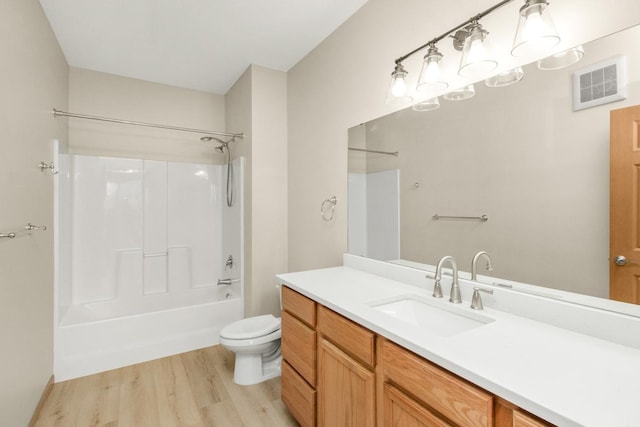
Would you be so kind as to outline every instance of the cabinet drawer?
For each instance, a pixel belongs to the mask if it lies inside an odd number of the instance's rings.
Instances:
[[[364,364],[371,368],[375,366],[375,334],[344,317],[330,310],[323,306],[319,306],[318,315],[318,332],[320,333]]]
[[[283,311],[281,319],[281,342],[282,356],[311,386],[315,387],[316,381],[316,332],[308,326],[286,311]]]
[[[383,391],[384,411],[384,427],[452,427],[452,425],[444,421],[421,405],[391,385],[385,383]]]
[[[303,427],[310,427],[316,425],[316,391],[310,386],[305,381],[285,360],[282,364],[281,391],[281,398],[284,403],[297,421]]]
[[[528,413],[515,405],[499,397],[494,397],[494,427],[553,427],[553,425]]]
[[[312,300],[295,291],[283,285],[281,288],[282,296],[282,305],[283,309],[294,315],[313,329],[316,325],[316,303]]]
[[[389,380],[405,390],[430,407],[458,425],[467,426],[493,426],[493,397],[488,393],[460,379],[416,355],[390,342],[385,340],[383,346],[383,368],[384,374]]]
[[[513,410],[513,427],[548,427],[552,425],[549,424],[525,413],[518,410]]]

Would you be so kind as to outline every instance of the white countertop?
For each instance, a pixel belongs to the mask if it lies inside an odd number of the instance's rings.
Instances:
[[[443,281],[444,299],[434,299],[431,295],[432,282],[420,287],[346,266],[278,275],[278,279],[287,286],[450,371],[540,417],[559,426],[640,426],[640,350],[492,308],[485,303],[485,310],[478,312],[469,308],[469,291],[463,288],[463,304],[457,304],[455,308],[481,314],[496,320],[488,324],[448,337],[443,337],[394,318],[371,307],[368,303],[379,300],[409,294],[431,299],[437,304],[448,304],[449,284]],[[483,299],[501,299],[501,294],[490,296],[483,294]]]

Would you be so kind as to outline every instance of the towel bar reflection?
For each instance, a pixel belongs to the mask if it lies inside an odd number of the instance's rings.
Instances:
[[[445,216],[437,214],[436,214],[431,217],[435,220],[446,219],[467,220],[475,220],[479,221],[484,222],[488,221],[488,216],[483,214],[484,215],[478,216]]]
[[[13,239],[17,237],[17,236],[21,234],[28,233],[34,230],[45,230],[48,228],[45,226],[38,226],[31,223],[29,223],[23,228],[25,229],[13,232],[5,233],[0,233],[0,239]]]

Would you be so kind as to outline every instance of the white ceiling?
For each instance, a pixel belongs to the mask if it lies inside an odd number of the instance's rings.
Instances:
[[[70,66],[220,94],[224,94],[251,63],[286,72],[360,8],[367,0],[39,0]]]

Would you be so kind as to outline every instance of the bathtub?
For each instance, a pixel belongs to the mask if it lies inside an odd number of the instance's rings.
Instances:
[[[242,318],[242,301],[239,294],[235,295],[230,291],[225,291],[231,295],[222,300],[195,304],[185,301],[185,306],[166,309],[153,310],[161,307],[161,303],[152,301],[149,307],[136,307],[136,310],[144,309],[144,313],[125,315],[131,309],[125,305],[118,306],[112,301],[70,307],[66,309],[57,333],[54,351],[54,369],[56,382],[67,380],[129,365],[218,344],[220,329],[229,323]]]

